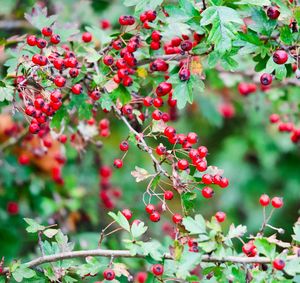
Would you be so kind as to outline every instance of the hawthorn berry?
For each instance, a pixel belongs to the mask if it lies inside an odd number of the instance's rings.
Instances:
[[[172,221],[176,224],[180,224],[182,222],[183,218],[180,214],[174,214],[172,218]]]
[[[189,164],[187,160],[183,159],[182,159],[178,161],[177,164],[179,170],[186,170],[189,166]]]
[[[267,11],[267,15],[269,18],[274,20],[278,18],[280,14],[279,8],[275,6],[272,6],[268,8]]]
[[[286,51],[282,50],[277,50],[273,55],[273,61],[277,64],[284,64],[286,63],[288,59],[288,55]]]
[[[120,40],[115,40],[112,44],[113,49],[118,50],[120,50],[122,47],[122,41]]]
[[[160,46],[160,42],[153,41],[150,43],[150,47],[152,50],[156,50],[160,49],[161,45]]]
[[[281,270],[283,270],[285,266],[285,261],[281,259],[277,259],[279,258],[275,259],[273,262],[273,265],[274,269]]]
[[[73,94],[78,95],[82,93],[83,89],[81,85],[80,84],[77,84],[73,85],[71,89],[73,93]]]
[[[110,167],[109,166],[105,166],[105,165],[100,168],[99,173],[101,176],[101,177],[106,178],[107,178],[111,177],[112,173],[112,171]]]
[[[88,32],[84,32],[82,35],[82,41],[86,43],[93,41],[92,40],[92,34]]]
[[[155,211],[151,213],[150,216],[150,220],[153,222],[158,222],[160,219],[160,214],[156,211]]]
[[[155,97],[157,98],[153,99],[153,106],[157,107],[158,108],[162,107],[163,105],[163,99],[160,97]]]
[[[103,30],[105,30],[111,28],[111,24],[109,20],[108,19],[104,19],[100,21],[100,25]]]
[[[148,10],[147,12],[146,10],[146,14],[147,20],[151,22],[155,20],[157,15],[156,11],[152,10]]]
[[[28,165],[30,163],[30,159],[28,155],[26,154],[21,154],[18,159],[18,163],[21,165]]]
[[[182,41],[183,40],[179,37],[175,37],[171,39],[171,43],[172,47],[176,47],[180,46],[180,45]]]
[[[135,277],[135,278],[137,282],[138,283],[145,283],[147,279],[147,273],[145,272],[138,272]]]
[[[187,141],[192,144],[194,144],[198,142],[198,135],[196,133],[192,132],[188,133],[187,137]]]
[[[174,196],[173,192],[169,190],[168,190],[164,192],[164,196],[165,200],[172,200]]]
[[[157,146],[156,149],[156,153],[159,155],[164,155],[166,152],[166,147],[163,145],[161,144]]]
[[[159,110],[157,109],[153,111],[152,116],[153,119],[159,121],[157,120],[161,120],[162,116],[162,112]]]
[[[259,201],[262,206],[268,206],[270,203],[270,199],[268,195],[264,194],[260,197]]]
[[[261,84],[265,86],[267,86],[271,84],[272,82],[272,75],[268,74],[269,73],[265,73],[261,75],[260,80]]]
[[[256,255],[257,251],[256,252],[256,247],[253,243],[252,241],[249,242],[243,245],[242,250],[245,255],[249,257],[254,257]]]
[[[281,208],[283,205],[283,199],[279,197],[273,197],[271,201],[272,206],[277,209],[277,208]]]
[[[103,273],[104,278],[109,281],[110,281],[114,280],[115,276],[115,272],[111,269],[106,269]]]
[[[128,151],[129,147],[129,145],[127,141],[125,140],[121,142],[119,146],[120,150],[123,151]]]
[[[163,274],[164,270],[163,266],[160,264],[154,264],[151,268],[152,273],[156,276],[159,276]]]
[[[37,44],[36,44],[38,48],[42,49],[46,47],[47,45],[47,41],[44,39],[40,39],[42,38],[38,39],[37,40]]]
[[[151,35],[151,39],[156,42],[159,42],[160,41],[162,37],[159,31],[155,30],[154,30]]]
[[[212,198],[214,194],[214,192],[212,188],[208,187],[204,187],[201,192],[203,197],[206,198]]]
[[[51,27],[43,27],[41,31],[43,35],[47,37],[51,36],[53,32]]]
[[[73,78],[77,77],[79,73],[79,70],[76,68],[71,68],[69,71],[69,75]]]
[[[221,177],[219,183],[218,181],[218,185],[222,188],[224,188],[228,187],[229,183],[228,179],[224,177]]]
[[[148,204],[145,208],[145,209],[148,214],[152,214],[155,210],[155,206],[152,204]]]
[[[53,44],[57,44],[60,43],[61,39],[59,35],[57,34],[52,34],[50,38],[50,42]]]
[[[189,40],[183,40],[185,41],[181,42],[180,46],[183,51],[190,51],[192,49],[193,45],[191,41]]]
[[[9,203],[8,201],[7,207],[7,211],[10,215],[14,215],[18,214],[19,210],[19,206],[17,202],[11,201]]]
[[[36,36],[32,35],[29,35],[26,40],[28,45],[33,46],[35,46],[37,44],[37,40]]]
[[[199,148],[198,146],[198,152],[200,157],[202,158],[206,157],[208,153],[208,149],[204,146],[200,146]]]
[[[252,83],[248,83],[242,82],[238,84],[238,90],[241,95],[246,96],[256,91],[257,89],[256,85]]]
[[[64,77],[60,76],[56,76],[54,79],[54,84],[58,87],[64,87],[66,82],[66,79]]]
[[[269,117],[269,121],[274,124],[280,121],[280,116],[277,114],[271,114]]]
[[[172,88],[172,84],[165,82],[163,82],[159,84],[156,89],[156,93],[158,96],[162,96],[167,95],[170,91],[171,93]]]
[[[212,184],[213,180],[212,176],[208,174],[204,174],[202,177],[202,181],[203,183],[208,185],[211,184]]]
[[[190,74],[191,76],[190,70],[186,68],[184,68],[180,70],[179,73],[179,79],[182,81],[186,81],[190,79]]]
[[[114,163],[114,167],[119,168],[117,169],[122,168],[123,164],[123,161],[120,159],[115,159],[113,165]]]
[[[215,215],[216,220],[220,223],[224,222],[226,218],[226,214],[224,212],[220,211],[218,211]]]
[[[128,221],[129,220],[132,218],[132,212],[128,209],[124,209],[123,208],[122,213]]]
[[[128,25],[132,25],[136,22],[135,21],[134,17],[125,15],[126,16],[121,16],[119,17],[119,21],[120,25],[124,25],[122,26]]]
[[[106,55],[103,59],[103,63],[108,66],[111,66],[114,62],[114,58],[110,55]]]
[[[164,131],[164,135],[169,138],[172,137],[174,137],[176,135],[176,131],[175,128],[169,126],[165,128]]]

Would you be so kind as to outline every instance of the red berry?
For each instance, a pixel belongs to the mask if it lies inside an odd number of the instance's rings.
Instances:
[[[284,260],[280,259],[276,259],[273,261],[273,265],[274,269],[281,270],[283,270],[285,266],[285,264]]]
[[[163,145],[161,144],[157,146],[156,149],[156,153],[159,155],[164,155],[166,152],[166,147]]]
[[[286,63],[288,59],[288,55],[286,51],[282,50],[277,50],[273,55],[273,61],[277,64],[284,64]]]
[[[66,82],[66,79],[64,77],[60,76],[56,76],[54,79],[54,84],[58,87],[64,87]]]
[[[186,68],[182,68],[179,72],[179,79],[182,81],[186,81],[190,79],[190,74],[191,76],[190,70]]]
[[[244,82],[240,82],[238,86],[238,90],[241,95],[246,96],[250,94],[251,93],[256,91],[256,85],[254,84],[246,83]]]
[[[101,119],[99,123],[99,125],[98,125],[101,130],[104,130],[109,128],[110,124],[109,120],[105,118],[106,119]]]
[[[206,198],[212,198],[214,194],[214,192],[212,188],[208,187],[204,187],[201,192],[202,192],[203,197]]]
[[[191,132],[189,133],[188,133],[187,137],[187,141],[192,144],[193,144],[197,143],[198,139],[198,135],[196,133],[192,132]]]
[[[121,16],[119,17],[119,21],[120,25],[132,25],[136,22],[135,21],[134,17],[125,15],[126,16]]]
[[[144,98],[143,101],[144,106],[148,107],[152,106],[153,100],[151,97],[148,96]]]
[[[111,28],[111,24],[109,20],[105,19],[104,19],[100,21],[100,25],[103,30],[105,30]]]
[[[107,178],[111,177],[112,173],[112,171],[110,167],[108,166],[102,166],[99,171],[99,174],[102,176],[100,177]]]
[[[115,159],[114,162],[114,166],[119,169],[120,167],[121,169],[123,165],[123,161],[120,159]]]
[[[127,141],[125,140],[121,142],[119,146],[121,151],[128,151],[129,147],[129,145]]]
[[[82,93],[83,89],[81,85],[80,84],[76,84],[74,85],[73,85],[71,89],[74,94],[78,95]]]
[[[228,187],[229,183],[228,179],[224,177],[221,177],[221,178],[218,184],[221,188],[225,188]]]
[[[180,37],[174,37],[173,39],[172,37],[171,44],[173,47],[177,47],[181,44],[182,40]]]
[[[268,206],[270,203],[270,199],[268,195],[264,194],[260,197],[259,201],[262,206]]]
[[[19,164],[22,165],[28,165],[30,161],[30,160],[27,154],[21,154],[18,159]]]
[[[110,281],[114,280],[115,276],[115,272],[111,269],[106,269],[103,273],[104,278],[109,281]]]
[[[114,58],[110,55],[106,55],[103,59],[104,64],[108,66],[111,66],[114,62]]]
[[[52,44],[56,44],[60,43],[61,39],[59,35],[57,34],[52,34],[51,39],[50,37],[50,41]]]
[[[283,205],[283,199],[279,197],[274,197],[273,199],[272,197],[271,203],[274,208],[281,208]]]
[[[164,197],[166,200],[170,200],[173,199],[174,194],[173,193],[173,192],[169,190],[164,192]]]
[[[67,136],[63,134],[58,138],[61,143],[63,143],[63,144],[67,142]]]
[[[82,35],[82,41],[87,43],[91,41],[92,39],[92,34],[88,32],[84,32]]]
[[[160,42],[153,41],[150,43],[150,47],[152,50],[156,50],[160,49]]]
[[[174,137],[176,135],[176,131],[173,127],[167,126],[169,127],[166,127],[164,131],[164,135],[169,138],[172,137]]]
[[[163,96],[169,93],[170,91],[171,93],[172,88],[172,84],[165,82],[161,82],[163,83],[160,83],[156,89],[156,94],[159,96]]]
[[[163,266],[160,264],[156,264],[152,266],[151,269],[152,273],[156,276],[159,276],[163,274],[164,270]]]
[[[211,184],[212,184],[213,180],[212,176],[208,174],[204,174],[202,177],[202,181],[203,183],[208,185]]]
[[[137,283],[145,283],[147,279],[147,273],[145,272],[138,272],[136,275],[135,280],[136,278]]]
[[[186,170],[189,166],[189,164],[187,160],[183,159],[182,159],[178,161],[177,165],[179,170]]]
[[[157,98],[153,99],[153,105],[158,108],[159,108],[163,106],[163,99],[160,97],[155,97]]]
[[[261,84],[265,86],[267,86],[271,84],[272,82],[272,75],[268,74],[269,73],[265,73],[261,75],[260,80]]]
[[[131,77],[127,76],[123,78],[123,82],[122,82],[125,87],[128,87],[132,85],[133,83],[133,81]]]
[[[256,247],[253,243],[253,241],[252,243],[251,241],[243,245],[242,249],[243,253],[247,255],[249,257],[253,257],[255,256],[257,252],[256,251]]]
[[[145,209],[148,214],[152,214],[155,210],[155,206],[152,204],[148,204],[145,208]]]
[[[12,202],[8,202],[7,207],[7,212],[12,215],[18,214],[19,210],[19,206],[17,202],[16,202],[10,201]]]
[[[159,121],[157,120],[161,120],[162,116],[162,112],[158,110],[154,110],[156,111],[153,111],[152,116],[153,119]]]
[[[156,11],[150,10],[149,9],[146,13],[147,20],[151,22],[155,20],[156,18],[156,14],[157,16]]]
[[[35,46],[37,44],[37,40],[36,36],[32,35],[29,35],[26,40],[28,45],[33,46]]]
[[[158,222],[160,219],[160,214],[158,212],[154,211],[154,212],[150,214],[150,220],[153,222]]]
[[[267,15],[269,18],[274,20],[278,18],[280,14],[279,8],[278,7],[274,7],[272,6],[268,8],[267,11]]]
[[[185,51],[190,51],[192,49],[193,45],[191,41],[189,40],[183,40],[185,41],[181,42],[181,46],[180,44],[182,50]]]
[[[275,124],[275,123],[279,122],[280,118],[281,117],[277,114],[271,114],[269,117],[270,122]]]
[[[51,36],[53,32],[52,29],[53,28],[47,27],[43,27],[41,31],[43,35],[47,37]]]
[[[172,218],[172,221],[176,224],[180,224],[182,222],[183,218],[180,214],[174,214]]]
[[[69,75],[73,78],[77,77],[79,73],[79,70],[76,68],[71,68],[69,71]]]
[[[128,221],[129,220],[132,218],[132,212],[128,209],[124,209],[123,208],[122,213]]]
[[[45,48],[47,45],[47,41],[44,39],[37,39],[37,47],[41,49]]]
[[[200,158],[202,158],[206,157],[208,153],[208,149],[204,146],[200,146],[199,148],[198,146],[198,151]]]
[[[224,212],[220,211],[215,214],[216,220],[220,223],[224,222],[226,218],[226,214]]]
[[[162,37],[159,31],[154,30],[151,35],[152,40],[156,42],[159,42],[160,41]]]
[[[115,40],[112,44],[113,49],[118,50],[120,50],[122,47],[122,41],[120,40]]]

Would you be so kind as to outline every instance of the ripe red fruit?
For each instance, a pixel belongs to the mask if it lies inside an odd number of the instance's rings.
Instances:
[[[164,155],[166,152],[166,147],[163,145],[161,144],[157,146],[156,149],[156,153],[159,155]]]
[[[173,193],[172,191],[168,190],[164,192],[164,196],[165,200],[169,200],[173,199],[174,194]]]
[[[71,68],[69,71],[69,75],[73,78],[77,77],[79,73],[79,70],[76,68]]]
[[[264,194],[260,197],[259,201],[262,206],[268,206],[270,203],[270,199],[268,195]]]
[[[67,136],[63,134],[58,138],[59,142],[63,143],[63,144],[67,142]]]
[[[84,32],[82,35],[82,41],[87,43],[91,41],[92,39],[92,34],[88,32]]]
[[[64,77],[60,76],[56,76],[54,79],[54,84],[58,87],[64,87],[66,82],[66,79]]]
[[[35,46],[37,44],[37,40],[36,36],[32,35],[29,35],[26,40],[28,45],[33,46]]]
[[[187,160],[183,159],[182,159],[178,161],[177,165],[179,170],[186,170],[189,166],[189,164]]]
[[[99,171],[99,173],[102,178],[107,178],[111,177],[112,173],[112,171],[110,167],[109,166],[105,166],[105,165],[101,167]]]
[[[283,205],[283,199],[279,197],[274,197],[273,199],[272,197],[271,203],[274,208],[281,208]]]
[[[176,224],[180,224],[182,222],[183,218],[180,214],[174,214],[172,218],[172,221]]]
[[[10,201],[12,202],[8,202],[7,207],[7,212],[11,215],[13,215],[18,214],[19,210],[19,206],[17,202]]]
[[[145,283],[147,279],[147,273],[145,272],[138,272],[136,275],[135,280],[136,278],[137,283]]]
[[[222,188],[224,188],[228,187],[229,183],[228,179],[224,177],[221,177],[219,183],[218,181],[218,185]]]
[[[189,133],[188,133],[187,137],[187,141],[192,144],[193,144],[197,143],[198,139],[198,135],[196,133],[192,132],[191,132]]]
[[[226,218],[226,214],[224,212],[220,211],[215,214],[216,220],[220,223],[224,222]]]
[[[275,124],[275,123],[279,122],[280,118],[281,117],[277,114],[271,114],[269,117],[270,122]]]
[[[257,251],[256,252],[256,247],[253,243],[253,241],[252,243],[251,241],[243,245],[242,249],[243,253],[249,257],[254,257],[256,255]]]
[[[218,109],[220,113],[224,118],[229,119],[233,117],[234,117],[235,113],[235,109],[232,103],[229,102],[225,102],[221,104]]]
[[[156,42],[159,42],[160,41],[162,37],[159,31],[154,30],[151,35],[151,39]]]
[[[176,135],[176,131],[173,127],[167,126],[169,127],[166,127],[164,131],[164,135],[169,138],[174,137]]]
[[[119,146],[121,151],[128,151],[129,147],[129,145],[127,141],[125,140],[121,142]]]
[[[152,116],[153,119],[159,121],[157,120],[161,120],[162,116],[162,112],[161,111],[157,109],[158,110],[153,111]]]
[[[104,19],[100,21],[100,25],[103,30],[105,30],[111,28],[111,24],[109,20],[105,19]]]
[[[156,50],[160,49],[160,42],[153,41],[150,43],[150,47],[152,50]]]
[[[154,212],[150,214],[150,220],[153,222],[158,222],[160,219],[160,214],[158,212],[154,211]]]
[[[33,134],[37,134],[40,130],[40,128],[38,124],[36,123],[31,123],[29,127],[29,132]]]
[[[206,157],[208,153],[208,149],[204,146],[200,146],[199,148],[198,146],[198,151],[200,158],[202,158]]]
[[[103,273],[104,278],[109,281],[110,281],[114,280],[115,276],[115,272],[111,269],[106,269]]]
[[[99,129],[102,130],[108,129],[110,125],[110,123],[108,119],[104,118],[105,119],[101,119],[98,126],[99,126]]]
[[[71,89],[74,94],[77,95],[81,94],[83,90],[82,86],[80,84],[76,84],[74,85],[73,85]]]
[[[208,185],[211,184],[212,184],[213,180],[212,176],[208,174],[204,174],[202,177],[202,181],[203,183]]]
[[[30,161],[29,157],[27,157],[29,156],[25,154],[21,154],[18,159],[19,164],[22,165],[28,165]]]
[[[204,187],[201,192],[204,198],[212,198],[214,194],[214,192],[212,188],[208,187]]]
[[[278,18],[280,14],[279,8],[277,7],[272,6],[268,8],[267,11],[267,15],[269,18],[274,20]]]
[[[156,276],[162,275],[164,271],[164,269],[162,265],[160,264],[156,264],[152,266],[151,269],[152,273]]]
[[[132,25],[136,22],[135,21],[134,17],[125,15],[126,16],[121,16],[119,17],[119,21],[120,25]]]
[[[186,68],[182,68],[179,72],[179,79],[182,81],[186,81],[190,79],[190,74],[191,76],[190,70]]]
[[[271,84],[272,83],[272,79],[273,79],[271,74],[265,73],[261,75],[260,80],[261,84],[265,86],[267,86]]]
[[[120,40],[115,40],[112,44],[113,49],[118,50],[120,50],[122,47],[122,41]]]
[[[143,101],[144,106],[149,107],[152,105],[153,101],[154,100],[150,97],[148,96],[144,98]]]
[[[285,261],[281,259],[276,259],[273,261],[273,265],[274,269],[281,270],[283,270],[285,266]]]
[[[165,82],[161,82],[163,83],[160,83],[156,89],[156,94],[159,96],[163,96],[169,93],[170,91],[171,93],[172,88],[172,84]]]
[[[133,83],[133,79],[131,77],[127,76],[123,78],[123,82],[122,82],[125,87],[128,87],[132,85]]]
[[[128,221],[129,220],[132,218],[132,212],[128,209],[124,209],[123,208],[122,213]]]
[[[53,64],[56,69],[58,70],[62,70],[64,66],[64,60],[61,58],[55,58],[57,59],[53,60]]]
[[[152,204],[148,204],[145,208],[145,209],[148,214],[152,214],[155,210],[155,206]]]
[[[119,169],[120,167],[121,169],[123,165],[123,161],[120,159],[115,159],[114,162],[114,166]]]
[[[60,43],[61,39],[59,35],[57,34],[52,34],[51,39],[50,37],[50,41],[52,44],[56,44]]]
[[[45,48],[47,45],[47,41],[44,39],[37,39],[37,47],[41,49]]]
[[[257,88],[255,84],[242,82],[238,84],[238,90],[241,95],[246,96],[250,94],[251,93],[255,92]]]
[[[106,55],[103,59],[104,64],[108,66],[111,66],[114,62],[114,58],[110,55]]]
[[[277,50],[273,55],[273,61],[277,64],[284,64],[286,63],[288,59],[288,55],[286,51],[282,50]]]
[[[158,108],[162,106],[163,106],[163,99],[160,97],[155,97],[157,98],[153,99],[153,105]]]
[[[53,32],[52,29],[53,28],[47,27],[43,27],[41,31],[43,35],[47,37],[51,36]]]
[[[189,40],[184,40],[183,43],[182,41],[180,46],[183,51],[190,51],[192,49],[193,45],[191,41]]]
[[[172,47],[177,47],[181,44],[182,40],[180,37],[174,37],[173,39],[172,37],[171,43]]]

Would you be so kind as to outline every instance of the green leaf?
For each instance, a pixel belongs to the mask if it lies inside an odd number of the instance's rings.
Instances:
[[[100,98],[100,100],[99,98],[100,104],[102,109],[105,109],[109,111],[112,107],[113,106],[113,102],[108,93],[103,93]]]
[[[187,193],[181,194],[181,198],[185,209],[188,211],[192,210],[195,207],[196,201],[195,201],[197,197],[196,193],[188,192]]]
[[[283,80],[286,76],[287,74],[287,70],[285,65],[277,65],[275,68],[275,77],[279,80]]]
[[[69,120],[68,119],[69,115],[67,114],[67,110],[65,106],[63,104],[62,107],[57,111],[55,113],[52,119],[50,124],[52,129],[53,128],[60,129],[62,121],[65,119]]]
[[[176,86],[173,91],[173,99],[176,99],[177,101],[177,106],[179,109],[183,109],[188,101],[189,101],[189,91],[187,82],[182,82],[184,83],[180,83],[177,85]]]
[[[8,101],[12,101],[13,100],[14,88],[10,86],[4,87],[1,86],[0,89],[0,102],[2,102],[6,100]]]
[[[295,223],[295,226],[293,228],[294,235],[292,235],[293,240],[299,243],[300,243],[300,223]]]
[[[55,236],[55,239],[58,245],[60,252],[68,252],[73,250],[74,244],[68,242],[68,236],[64,235],[61,230],[58,230],[58,231]]]
[[[183,222],[182,222],[186,229],[187,230],[191,233],[189,234],[206,234],[206,226],[205,221],[202,215],[198,214],[199,215],[196,215],[194,219],[191,217],[190,216],[183,219]]]
[[[261,9],[256,8],[258,9],[252,9],[252,17],[253,21],[252,23],[248,25],[250,29],[258,33],[260,33],[263,35],[270,36],[272,33],[277,23],[277,21],[275,20],[270,20],[267,16],[265,12]]]
[[[26,229],[27,232],[30,233],[35,233],[39,231],[43,231],[45,228],[46,227],[39,224],[34,220],[29,218],[24,218],[25,222],[29,225]]]
[[[41,8],[41,6],[37,4],[36,4],[32,10],[33,11],[31,14],[27,13],[24,14],[25,19],[36,28],[40,30],[44,27],[49,26],[50,26],[55,22],[58,17],[58,15],[54,15],[47,17],[47,7],[43,8]]]
[[[232,46],[232,41],[236,38],[237,34],[237,29],[238,25],[243,23],[238,13],[233,9],[228,7],[222,6],[212,6],[202,12],[202,18],[200,22],[201,25],[206,26],[211,24],[212,26],[207,40],[215,45],[215,50],[221,53],[225,53],[227,51],[231,50]]]
[[[291,45],[293,41],[293,35],[290,28],[287,26],[282,26],[284,27],[280,28],[280,38],[282,42],[288,45]]]
[[[163,0],[124,0],[124,5],[129,7],[132,6],[136,6],[135,9],[135,13],[138,14],[139,14],[144,11],[151,10],[156,10],[157,7],[162,4]]]
[[[133,238],[136,239],[142,235],[147,231],[148,227],[145,226],[143,222],[137,223],[138,222],[134,222],[131,227],[131,233]]]
[[[93,257],[87,257],[85,258],[86,262],[87,263],[79,265],[78,264],[76,273],[82,277],[87,276],[85,275],[89,274],[92,276],[93,276],[100,272],[101,270],[104,266],[97,258]]]
[[[247,227],[242,225],[239,225],[235,227],[235,225],[233,224],[231,224],[227,235],[226,238],[229,239],[240,237],[242,237],[247,231]]]
[[[161,261],[163,257],[162,246],[158,241],[152,241],[148,242],[141,242],[141,247],[144,255],[150,255],[154,260]]]
[[[86,58],[87,62],[94,63],[96,63],[101,57],[101,55],[93,48],[89,47],[85,47],[86,52],[87,50],[87,54]]]
[[[93,35],[93,39],[94,38],[100,41],[101,46],[105,45],[110,42],[111,42],[112,38],[102,29],[101,28],[96,26],[91,26],[93,27],[86,27],[85,29]]]
[[[28,268],[24,265],[20,265],[12,274],[14,278],[17,282],[22,282],[24,278],[28,279],[34,277],[36,275],[35,271],[29,268]]]
[[[254,242],[255,247],[256,246],[257,251],[261,254],[262,254],[267,257],[273,260],[275,258],[276,254],[276,245],[272,243],[268,242],[268,240],[263,238],[259,239],[256,239]]]
[[[60,230],[56,229],[54,229],[48,228],[50,229],[45,229],[47,230],[43,231],[43,233],[46,237],[51,238],[55,236],[58,232]]]
[[[242,5],[246,5],[244,4],[250,5],[263,6],[267,6],[271,5],[271,4],[270,0],[241,0],[237,3],[235,4]]]
[[[191,271],[201,262],[201,254],[199,253],[192,253],[185,249],[178,263],[178,267],[176,271],[176,277],[178,278],[182,278],[184,279],[189,276]]]
[[[300,274],[300,258],[297,258],[290,260],[286,262],[286,267],[285,265],[284,271],[288,274],[292,276],[295,276],[296,274]]]
[[[122,228],[129,232],[130,232],[130,226],[128,221],[125,217],[121,212],[118,212],[118,214],[112,213],[114,212],[109,212],[108,215],[112,217]]]

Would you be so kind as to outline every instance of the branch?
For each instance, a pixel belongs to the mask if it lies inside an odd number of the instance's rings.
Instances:
[[[161,59],[167,61],[179,61],[188,58],[189,54],[182,55],[174,54],[176,55],[173,54],[169,55],[154,56],[138,61],[137,66],[141,66],[147,64],[148,64],[156,60],[157,59]]]
[[[23,20],[1,20],[0,23],[0,29],[8,30],[15,29],[28,29],[33,28],[27,21]]]
[[[29,268],[33,268],[46,263],[54,262],[66,259],[77,258],[84,258],[90,256],[104,257],[125,258],[142,258],[146,259],[147,255],[139,254],[134,255],[128,250],[112,250],[96,249],[94,250],[87,250],[67,252],[50,255],[39,257],[31,261],[24,263],[25,266]],[[229,262],[234,263],[248,264],[255,263],[263,263],[267,264],[272,262],[269,258],[265,257],[256,257],[234,256],[219,257],[207,255],[203,255],[200,262],[221,263]],[[165,254],[163,258],[169,260],[174,260],[173,256],[169,254]],[[287,260],[291,260],[297,258],[297,255],[287,256]],[[8,273],[10,269],[5,268],[2,274]]]
[[[127,120],[122,114],[120,110],[114,105],[113,104],[113,108],[120,118],[125,124],[132,133],[139,137],[139,142],[143,145],[144,149],[150,156],[155,165],[156,170],[157,168],[158,173],[162,173],[163,174],[168,178],[170,179],[171,178],[169,174],[161,167],[160,163],[155,157],[153,154],[151,149],[147,144],[144,139],[130,124]]]

